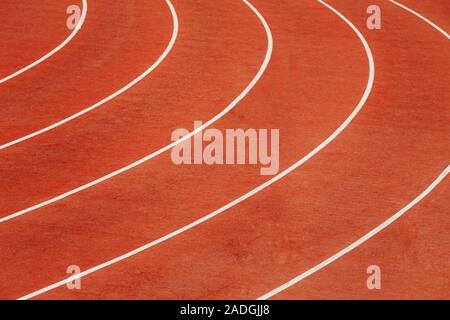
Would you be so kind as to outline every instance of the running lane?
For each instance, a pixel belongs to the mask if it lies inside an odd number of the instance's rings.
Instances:
[[[70,35],[72,31],[66,27],[66,21],[68,17],[66,13],[67,7],[74,4],[82,7],[82,1],[58,0],[50,0],[43,3],[37,0],[17,0],[13,1],[2,1],[0,5],[1,22],[0,35],[0,80],[37,60],[51,51],[66,39]]]
[[[368,40],[374,55],[376,67],[376,82],[370,97],[360,114],[334,142],[299,169],[264,191],[198,227],[127,260],[92,274],[82,280],[83,290],[71,292],[65,288],[56,289],[39,297],[47,298],[256,298],[329,257],[385,220],[419,194],[447,167],[450,154],[448,142],[443,138],[449,135],[447,106],[441,101],[448,101],[447,44],[437,32],[418,23],[416,29],[410,29],[412,16],[400,16],[397,8],[386,2],[383,6],[384,28],[378,31],[365,30],[366,9],[370,1],[332,1],[333,5],[354,22]],[[297,11],[295,23],[304,16],[303,28],[314,20],[329,27],[323,30],[346,50],[340,55],[332,54],[333,59],[349,60],[353,66],[348,68],[343,80],[353,79],[363,83],[367,79],[348,74],[368,61],[361,51],[361,44],[346,24],[327,9],[316,3],[275,5],[265,1],[255,1],[255,5],[265,14],[273,29],[285,27],[293,34],[287,21]],[[189,201],[195,204],[198,218],[212,211],[202,210],[200,204],[213,193],[205,192],[200,197],[171,198],[182,211]],[[301,131],[289,136],[292,145],[281,149],[289,152],[303,142],[307,134]],[[335,108],[353,108],[356,103],[344,104],[339,95],[333,97]],[[165,222],[171,218],[171,210],[153,211],[148,214],[159,215]],[[262,96],[274,95],[281,102],[285,97],[280,90],[268,90]],[[295,108],[304,112],[300,116],[297,112],[294,120],[301,121],[310,109],[303,109],[300,102]],[[437,256],[432,262],[443,267],[446,256]],[[288,92],[296,92],[296,81],[284,85]],[[352,87],[345,86],[342,96],[357,94]],[[157,228],[155,224],[144,225],[150,235]],[[210,184],[210,192],[216,183],[223,182],[218,175]],[[414,293],[412,287],[404,286],[404,292]],[[275,83],[266,77],[261,85]],[[284,109],[275,107],[276,114],[282,114]],[[274,63],[271,70],[280,78]],[[315,91],[322,97],[329,91]],[[318,73],[311,73],[307,80],[313,79]],[[321,109],[324,104],[317,104],[313,110]],[[400,259],[398,268],[406,267]],[[434,288],[437,297],[441,286]],[[297,159],[303,156],[299,147]],[[352,40],[352,44],[344,43],[345,39]],[[336,122],[340,118],[329,114]],[[444,199],[438,193],[436,201]],[[223,192],[230,192],[223,184]],[[366,290],[363,282],[359,290]],[[219,201],[212,210],[220,207]],[[302,42],[299,36],[295,43]],[[363,297],[363,293],[354,294]]]
[[[277,299],[432,299],[448,299],[450,261],[446,253],[450,251],[450,240],[448,236],[450,228],[448,201],[450,197],[450,182],[448,175],[427,197],[384,231],[355,250],[324,269],[303,280],[300,283],[273,297]],[[428,33],[423,33],[423,37],[418,36],[417,40],[425,47],[439,46],[447,56],[446,60],[442,60],[443,68],[448,70],[449,44],[441,34],[410,13],[396,7],[392,9],[386,4],[383,11],[388,10],[389,19],[385,22],[394,25],[409,26],[409,30],[429,28]],[[399,1],[435,23],[441,28],[448,32],[449,3],[445,1]],[[381,290],[368,290],[366,284],[369,275],[365,272],[370,265],[378,265],[381,269]],[[440,93],[436,91],[435,105],[442,103],[445,108],[446,95],[442,95],[445,90]],[[449,131],[443,131],[442,139],[448,141]],[[449,118],[444,111],[442,115],[447,123]],[[448,82],[448,75],[438,81]],[[444,154],[449,155],[443,148]]]
[[[19,76],[2,84],[0,92],[0,103],[2,107],[0,114],[0,146],[4,144],[54,123],[94,104],[118,90],[142,73],[157,60],[164,50],[171,37],[172,18],[165,1],[118,1],[112,2],[101,0],[88,5],[88,17],[75,38],[61,51],[51,57],[43,63]],[[67,31],[66,22],[67,16],[60,15],[59,27],[53,26],[57,34],[58,30]],[[1,149],[0,158],[7,157]]]
[[[15,298],[64,278],[67,265],[78,264],[84,270],[162,236],[200,217],[255,187],[268,178],[259,176],[259,166],[174,166],[170,160],[170,153],[165,153],[135,169],[59,202],[0,225],[0,243],[2,248],[12,248],[2,252],[3,269],[8,271],[2,274],[2,296]],[[275,49],[267,71],[247,97],[234,109],[212,127],[221,129],[230,128],[281,128],[281,169],[312,150],[334,131],[353,110],[366,86],[368,74],[367,56],[359,40],[347,26],[313,1],[300,5],[288,3],[283,5],[258,2],[258,6],[272,28]],[[170,82],[181,84],[177,87],[165,86],[171,103],[177,103],[178,112],[170,112],[168,103],[159,110],[157,101],[164,101],[153,90],[149,90],[153,117],[159,125],[167,122],[163,128],[149,126],[140,132],[158,132],[161,136],[142,141],[138,139],[133,142],[136,147],[159,139],[167,143],[172,130],[182,126],[192,130],[193,119],[206,120],[223,108],[245,87],[261,66],[268,49],[268,36],[257,16],[243,1],[232,1],[223,3],[175,1],[174,4],[182,21],[179,42],[170,60],[159,69],[161,76],[173,69],[179,71],[179,79],[171,73]],[[37,264],[43,267],[40,275],[31,274],[29,268]],[[189,75],[205,62],[210,62],[194,76]],[[323,27],[337,22],[332,34]],[[118,296],[126,297],[122,290],[110,290]],[[202,89],[201,83],[194,81],[204,81],[210,86]],[[136,297],[138,293],[132,289],[129,297]],[[303,15],[308,10],[316,19]],[[160,81],[157,75],[148,85]],[[197,63],[191,65],[182,65],[190,60]],[[225,67],[222,73],[218,71],[215,66]],[[298,136],[303,139],[291,139]],[[352,77],[345,77],[350,72]]]
[[[169,60],[159,68],[153,77],[140,83],[127,93],[111,103],[109,110],[99,109],[81,123],[74,122],[49,133],[45,141],[44,136],[6,150],[2,162],[2,188],[6,193],[9,186],[16,190],[2,197],[2,211],[6,212],[33,204],[115,170],[170,142],[170,132],[179,126],[190,127],[196,119],[208,119],[221,111],[247,86],[261,67],[267,52],[267,36],[259,20],[252,10],[241,1],[219,4],[208,1],[182,1],[175,4],[181,22],[178,42]],[[69,227],[70,232],[63,231],[66,218],[61,215],[54,215],[49,206],[49,216],[44,217],[46,210],[33,212],[23,219],[14,220],[1,225],[2,254],[13,253],[3,248],[20,248],[10,243],[6,234],[15,233],[31,221],[36,228],[57,226],[59,235],[75,236],[77,227],[84,228],[85,224]],[[125,231],[124,237],[130,236],[131,244],[142,236],[134,237],[126,225],[134,226],[137,218],[125,213],[130,219],[125,219],[121,209],[113,211],[120,225],[112,223],[110,233],[104,229],[98,236],[107,236],[108,240],[116,227]],[[26,242],[36,255],[38,248],[27,241],[37,241],[56,249],[53,256],[57,256],[67,248],[57,248],[45,235],[38,240],[31,234],[38,235],[40,231],[28,233],[35,239],[19,236],[17,240]],[[145,182],[153,180],[151,175],[145,175],[145,181],[137,185],[137,190],[130,188],[130,193],[141,190],[135,203],[146,201],[151,189],[145,189]],[[72,209],[82,214],[90,213],[86,200],[77,198]],[[3,296],[10,290],[22,294],[28,292],[30,283],[24,282],[24,289],[10,284],[1,290]],[[120,185],[112,193],[104,195],[111,198],[104,204],[116,206],[110,201],[116,199],[117,193],[124,186]],[[100,216],[88,214],[91,218],[100,219],[92,225],[103,228]],[[96,263],[111,255],[106,250],[104,255],[93,257]],[[1,275],[2,279],[12,281],[9,271],[14,272],[13,268]],[[125,247],[117,243],[119,251],[129,247],[130,242],[124,242]],[[28,173],[20,173],[19,183],[12,177],[23,170]],[[97,237],[87,230],[81,237]],[[61,268],[55,268],[53,279],[57,279]],[[106,188],[115,187],[116,182],[112,181]],[[159,166],[155,173],[164,173]],[[96,194],[91,200],[95,202],[99,199]],[[158,189],[158,184],[156,180],[152,188]],[[44,285],[48,280],[43,281],[38,285]],[[7,263],[6,259],[1,258],[2,263]],[[141,207],[141,213],[147,208]],[[16,199],[8,199],[10,195]]]
[[[446,254],[450,248],[450,241],[448,235],[450,228],[450,222],[448,218],[448,200],[450,196],[450,181],[447,177],[433,192],[382,233],[371,239],[361,247],[338,260],[331,265],[274,297],[274,299],[440,299],[444,300],[449,298],[448,294],[450,262]],[[369,275],[366,271],[370,265],[379,265],[381,272],[381,290],[368,290],[366,284]]]

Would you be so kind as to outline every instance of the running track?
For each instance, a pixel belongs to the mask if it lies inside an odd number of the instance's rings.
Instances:
[[[180,20],[175,45],[153,71],[133,87],[100,107],[48,132],[0,150],[0,217],[5,218],[0,224],[0,297],[10,299],[22,297],[85,299],[95,298],[256,299],[319,265],[406,207],[432,184],[433,189],[396,221],[349,253],[270,298],[448,298],[449,261],[445,253],[449,251],[448,186],[449,144],[448,37],[413,14],[388,1],[379,1],[383,16],[383,29],[371,32],[364,27],[368,1],[329,1],[330,8],[314,0],[283,3],[265,0],[215,2],[199,0],[172,1],[176,17],[165,1],[118,1],[112,6],[99,0],[89,2],[87,17],[82,27],[65,47],[35,67],[0,85],[1,112],[0,145],[41,129],[74,114],[118,91],[157,61],[174,38],[174,18]],[[281,172],[288,173],[270,186],[253,166],[173,166],[169,152],[162,153],[121,174],[25,214],[10,216],[121,169],[169,144],[170,132],[179,127],[192,128],[193,121],[214,119],[214,128],[280,128]],[[25,31],[11,41],[7,31],[1,33],[3,62],[1,78],[39,59],[69,36],[59,24],[65,20],[65,10],[60,1],[50,1],[33,22],[38,30],[31,40]],[[446,1],[410,1],[401,1],[447,31],[450,8]],[[26,2],[18,1],[19,6],[0,5],[11,13],[4,22],[11,32],[30,18],[35,10],[22,10]],[[70,291],[64,286],[65,270],[71,264],[80,265],[82,270],[93,270],[82,279],[82,290]],[[367,265],[381,265],[383,273],[383,290],[373,292],[365,287]],[[166,240],[105,268],[90,269],[158,239]],[[168,239],[164,237],[215,211],[210,219]],[[250,189],[259,191],[246,197]]]

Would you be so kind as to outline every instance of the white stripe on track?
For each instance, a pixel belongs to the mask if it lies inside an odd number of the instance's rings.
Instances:
[[[271,30],[262,16],[247,0],[243,0],[244,3],[248,5],[261,21],[267,34],[268,43],[265,58],[259,70],[255,76],[243,91],[224,109],[219,113],[199,127],[194,130],[187,135],[181,138],[135,162],[111,173],[84,185],[43,202],[4,217],[0,219],[0,223],[2,223],[49,205],[94,186],[132,169],[167,151],[205,129],[228,113],[230,111],[243,99],[244,99],[257,83],[263,75],[271,59],[273,48],[273,40]],[[170,7],[175,18],[176,16],[175,11],[171,3]],[[174,19],[176,30],[178,30],[178,26],[177,19]]]
[[[81,116],[95,109],[112,100],[125,92],[134,86],[145,78],[161,64],[165,59],[168,55],[172,49],[176,41],[178,34],[178,30],[179,26],[176,12],[170,0],[165,0],[165,1],[169,8],[173,18],[173,31],[170,42],[162,54],[155,63],[150,66],[147,70],[138,77],[129,83],[124,87],[93,105],[87,108],[64,119],[44,128],[27,135],[15,140],[2,145],[0,145],[0,150],[10,147],[17,144],[35,137],[56,128]]]
[[[361,245],[393,223],[401,217],[430,193],[450,172],[450,164],[438,177],[433,183],[426,188],[423,192],[407,205],[388,219],[365,235],[334,255],[289,281],[275,289],[265,294],[256,300],[266,300],[287,289],[296,284],[332,263]]]
[[[124,260],[168,240],[197,226],[209,220],[240,203],[273,184],[300,166],[315,155],[337,137],[351,122],[363,107],[369,96],[373,86],[375,71],[375,66],[370,48],[362,34],[359,31],[352,23],[338,12],[321,1],[317,1],[328,7],[347,23],[357,35],[365,48],[369,64],[369,77],[367,86],[360,101],[354,110],[350,115],[333,134],[307,155],[287,169],[268,181],[247,193],[215,211],[173,232],[127,253],[108,261],[80,273],[29,294],[18,299],[20,300],[27,300],[59,287]],[[258,12],[256,8],[247,1],[243,0],[257,15],[263,23],[267,31],[269,42],[269,48],[272,48],[270,30],[263,16]]]
[[[74,29],[71,33],[62,43],[42,57],[34,62],[21,69],[10,75],[0,79],[0,85],[10,80],[31,69],[35,67],[49,58],[64,48],[76,35],[83,25],[86,18],[87,14],[88,7],[87,0],[82,0],[83,4],[82,14],[79,21]]]
[[[416,16],[427,23],[442,34],[449,40],[450,40],[450,37],[448,33],[431,21],[420,14],[402,4],[397,2],[393,0],[388,0],[392,3],[409,12]]]

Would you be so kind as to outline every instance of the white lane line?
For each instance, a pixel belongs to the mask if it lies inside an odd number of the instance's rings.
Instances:
[[[93,105],[87,108],[64,119],[44,128],[34,132],[10,142],[0,145],[0,150],[10,147],[24,141],[32,138],[56,128],[81,116],[99,107],[115,98],[128,90],[144,79],[146,77],[162,63],[168,55],[172,49],[176,41],[178,34],[178,30],[179,26],[176,12],[170,0],[164,0],[170,9],[173,19],[173,32],[169,43],[163,53],[154,64],[153,64],[143,73],[138,77],[119,90],[107,97]]]
[[[334,255],[289,281],[275,289],[261,296],[258,300],[266,300],[285,290],[327,266],[359,246],[386,228],[397,220],[429,194],[450,172],[450,164],[438,177],[429,187],[407,205],[388,219],[365,235]]]
[[[397,2],[393,0],[389,0],[390,2],[411,13],[424,21],[434,28],[442,34],[449,40],[450,40],[450,37],[448,33],[431,21],[420,14],[402,4]]]
[[[197,226],[207,221],[256,194],[282,178],[311,158],[337,137],[348,125],[362,108],[367,100],[371,91],[374,81],[375,67],[371,51],[366,41],[363,36],[353,24],[339,13],[319,0],[319,2],[330,8],[350,26],[357,35],[365,48],[369,63],[369,77],[367,86],[361,99],[357,106],[351,114],[333,134],[307,155],[287,169],[275,177],[254,189],[239,198],[234,200],[226,205],[211,213],[173,232],[127,253],[108,261],[80,273],[29,294],[18,299],[23,300],[27,300],[54,289],[102,269],[124,260],[168,240]],[[259,16],[265,27],[270,41],[270,30],[266,22],[260,13],[248,1],[242,0]]]
[[[29,70],[35,67],[46,60],[65,47],[76,35],[83,25],[87,15],[87,11],[88,7],[87,0],[82,0],[83,5],[82,14],[78,23],[74,29],[68,37],[59,45],[51,51],[39,59],[23,68],[8,76],[0,79],[0,85],[7,81],[12,79]]]
[[[0,219],[0,223],[5,222],[61,200],[87,189],[132,169],[167,151],[205,129],[225,115],[231,110],[243,99],[244,99],[260,79],[263,75],[271,59],[273,48],[273,40],[271,30],[261,14],[248,1],[244,0],[242,1],[249,6],[263,24],[267,37],[267,51],[263,62],[259,70],[255,76],[243,91],[224,109],[219,113],[199,127],[194,130],[185,136],[133,163],[111,173],[91,182],[72,190],[28,208],[6,216]],[[171,10],[174,16],[174,33],[176,33],[178,29],[178,23],[176,17],[175,10],[168,0]]]

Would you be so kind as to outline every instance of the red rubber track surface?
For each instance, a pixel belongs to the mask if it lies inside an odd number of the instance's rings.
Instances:
[[[334,0],[327,2],[355,24],[367,40],[374,56],[376,73],[374,87],[363,109],[344,132],[320,153],[280,181],[204,224],[131,258],[82,278],[82,291],[61,287],[37,297],[43,299],[255,299],[323,261],[383,222],[422,192],[449,163],[450,156],[449,55],[448,39],[421,20],[387,1],[381,2],[383,29],[371,31],[366,28],[366,8],[373,3],[365,0]],[[139,84],[107,104],[63,126],[0,152],[0,217],[19,211],[106,175],[170,143],[170,134],[176,128],[192,129],[194,119],[207,121],[231,102],[255,76],[266,54],[267,38],[260,21],[243,1],[173,0],[181,24],[177,42],[167,59]],[[0,298],[15,299],[66,278],[66,267],[75,264],[85,270],[163,236],[219,208],[271,178],[260,175],[258,166],[174,166],[167,152],[123,174],[56,203],[0,224]],[[287,1],[251,0],[270,25],[275,49],[267,71],[249,95],[213,127],[218,128],[280,128],[280,172],[303,157],[329,136],[352,113],[366,87],[369,69],[366,54],[360,40],[344,21],[315,1]],[[86,108],[124,86],[151,65],[165,49],[172,32],[172,17],[164,1],[116,1],[96,0],[89,3],[88,18],[77,36],[60,52],[36,68],[0,86],[0,143],[11,141]],[[449,298],[449,184],[447,179],[396,223],[336,262],[275,297],[282,299],[320,298],[395,299]],[[58,1],[49,1],[45,8],[36,1],[19,1],[17,7],[1,2],[0,9],[12,12],[3,22],[11,32],[32,15],[37,29],[32,38],[24,32],[4,43],[7,32],[0,32],[0,59],[7,62],[0,74],[5,76],[46,53],[67,36],[65,6]],[[450,8],[447,1],[410,1],[401,1],[433,21],[447,31]],[[383,270],[383,290],[368,290],[366,268],[375,263]],[[40,7],[38,14],[27,11]]]

